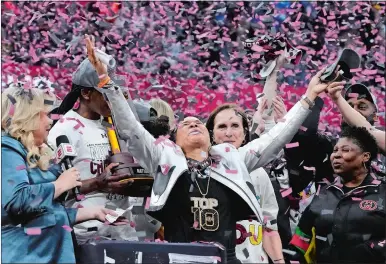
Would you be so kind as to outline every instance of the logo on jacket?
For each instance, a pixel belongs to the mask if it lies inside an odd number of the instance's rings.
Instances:
[[[376,202],[372,200],[363,200],[359,205],[362,210],[371,211],[375,210],[376,208],[377,210],[377,202]]]

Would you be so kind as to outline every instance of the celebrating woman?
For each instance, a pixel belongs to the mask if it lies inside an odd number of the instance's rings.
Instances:
[[[275,193],[268,175],[261,167],[251,172],[251,177],[253,185],[257,194],[257,198],[262,209],[264,219],[271,224],[266,224],[261,233],[259,231],[262,226],[254,221],[253,225],[246,219],[240,222],[239,230],[241,234],[240,242],[237,249],[238,254],[238,258],[246,262],[268,262],[267,253],[273,262],[283,261],[281,240],[278,232],[277,222],[278,206],[276,200]],[[248,122],[247,118],[243,111],[237,105],[225,104],[217,108],[212,112],[207,121],[206,126],[209,132],[212,144],[218,144],[227,143],[231,144],[242,153],[249,150],[244,148],[250,141],[250,136]],[[306,98],[314,101],[318,93],[328,86],[319,82],[317,74],[311,81],[308,89],[306,93]],[[255,144],[269,140],[264,135],[260,138],[252,141],[250,144]],[[262,242],[264,250],[262,250],[259,241],[254,238],[254,234],[258,237],[262,235]],[[281,129],[285,125],[280,122],[271,129]],[[285,120],[293,118],[291,110],[288,114],[284,116]],[[309,107],[308,102],[302,100],[301,103],[305,108]],[[274,101],[275,108],[280,108],[278,101]],[[289,142],[291,138],[286,142],[282,142],[281,148],[284,144]],[[246,232],[241,232],[244,230],[249,230]],[[245,237],[249,232],[249,237]],[[261,153],[263,153],[268,150],[269,148]]]
[[[165,138],[155,139],[137,122],[120,89],[108,78],[106,68],[95,55],[94,46],[89,37],[86,36],[87,49],[90,66],[96,68],[95,79],[99,76],[105,76],[98,85],[110,105],[115,122],[115,127],[120,137],[127,141],[129,151],[137,159],[141,166],[153,174],[155,178],[151,197],[146,209],[154,212],[154,216],[163,222],[166,240],[174,242],[209,241],[219,242],[224,245],[228,252],[228,263],[239,263],[234,254],[236,238],[236,220],[247,219],[248,215],[255,215],[260,223],[267,225],[264,221],[249,174],[252,171],[270,161],[281,148],[292,138],[309,112],[308,107],[312,105],[312,100],[326,87],[317,81],[322,72],[319,72],[312,87],[299,103],[292,108],[284,122],[256,141],[250,142],[240,151],[230,144],[211,145],[208,131],[202,122],[194,117],[187,117],[179,125],[175,134],[176,144]]]
[[[76,223],[92,219],[104,221],[106,214],[116,215],[113,211],[103,208],[96,208],[66,209],[62,204],[61,194],[81,184],[79,180],[79,172],[73,168],[65,171],[61,174],[56,170],[49,170],[49,163],[50,157],[44,147],[52,121],[48,116],[49,109],[54,103],[55,97],[49,95],[42,90],[32,88],[26,89],[21,85],[15,85],[2,92],[2,114],[1,125],[3,133],[2,138],[2,244],[3,253],[2,261],[6,263],[75,263],[74,247],[71,235],[71,227]]]
[[[386,257],[386,230],[385,226],[386,218],[385,209],[386,183],[378,179],[376,175],[368,173],[371,161],[377,156],[377,144],[374,138],[365,128],[347,127],[343,131],[339,140],[335,146],[330,159],[334,172],[337,176],[334,183],[321,188],[302,216],[291,242],[301,256],[305,255],[309,261],[320,263],[385,263]],[[295,252],[288,252],[292,254],[296,256]],[[314,256],[311,252],[315,252]]]

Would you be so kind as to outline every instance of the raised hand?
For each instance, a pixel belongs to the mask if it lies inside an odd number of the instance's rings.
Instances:
[[[284,103],[284,102],[280,96],[276,96],[272,101],[274,108],[274,119],[276,123],[286,115],[287,111],[286,107]]]
[[[85,39],[87,51],[88,58],[91,63],[94,67],[98,74],[100,78],[101,79],[103,79],[105,76],[106,78],[108,73],[107,70],[107,66],[102,63],[95,53],[95,38],[88,35],[85,35]]]
[[[334,82],[330,84],[329,84],[327,88],[327,91],[330,98],[334,101],[338,100],[339,97],[342,97],[342,95],[341,93],[344,88],[344,86],[345,82]]]

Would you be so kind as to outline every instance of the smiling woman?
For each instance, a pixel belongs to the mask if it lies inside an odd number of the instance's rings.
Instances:
[[[311,240],[315,241],[316,251],[313,262],[324,263],[384,263],[386,259],[385,244],[385,223],[386,217],[384,207],[385,207],[386,183],[376,175],[368,173],[370,162],[377,156],[377,146],[375,140],[365,127],[348,127],[344,130],[331,155],[331,161],[334,171],[337,176],[335,182],[320,189],[311,203],[302,216],[294,236],[291,241],[291,245],[300,253],[300,260],[304,254],[309,251]],[[313,226],[316,230],[313,236]]]

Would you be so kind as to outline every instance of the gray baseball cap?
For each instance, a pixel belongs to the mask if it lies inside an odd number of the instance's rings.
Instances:
[[[137,100],[133,100],[133,103],[139,119],[140,119],[140,122],[146,122],[151,120],[157,118],[157,112],[148,102],[141,99]]]
[[[98,88],[99,78],[97,73],[95,69],[91,63],[88,58],[84,60],[83,60],[76,70],[73,74],[72,79],[72,83],[79,86],[90,88]]]
[[[63,114],[72,109],[72,108],[79,97],[81,89],[86,88],[94,88],[99,92],[98,84],[100,80],[98,75],[94,67],[91,63],[87,57],[78,67],[73,74],[72,79],[72,90],[66,96],[57,110],[59,114]],[[108,68],[108,73],[111,79],[114,81],[114,68]]]
[[[363,97],[367,100],[373,103],[375,107],[377,112],[378,112],[378,109],[376,97],[371,93],[368,87],[363,84],[359,83],[349,86],[346,90],[344,96],[345,100],[348,100],[353,97],[349,95],[352,94],[358,94],[358,97]]]

